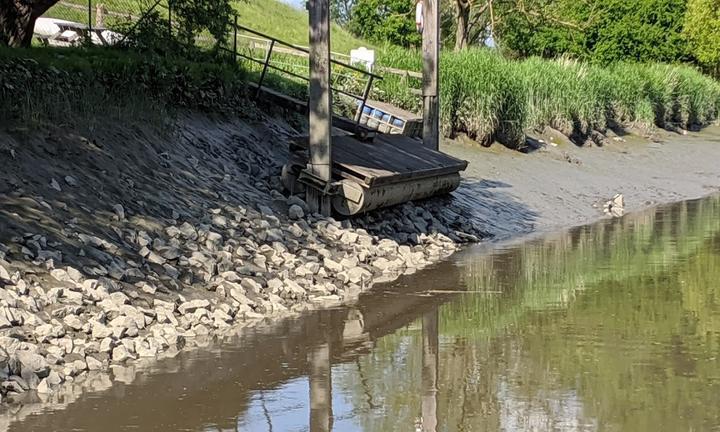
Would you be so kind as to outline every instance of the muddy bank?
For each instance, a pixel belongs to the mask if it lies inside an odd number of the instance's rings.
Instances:
[[[441,261],[467,241],[510,237],[604,218],[601,204],[616,193],[624,193],[629,210],[706,194],[720,187],[717,165],[720,154],[720,134],[716,128],[688,136],[665,135],[659,144],[628,137],[601,148],[578,148],[567,143],[547,144],[531,154],[450,142],[445,150],[472,162],[461,189],[452,197],[411,204],[340,222],[308,214],[302,201],[282,195],[277,173],[286,156],[286,142],[296,131],[281,119],[258,114],[254,118],[230,120],[187,114],[165,130],[115,125],[80,135],[59,129],[0,132],[0,157],[5,170],[0,173],[0,277],[2,300],[0,312],[0,392],[7,403],[66,403],[82,390],[103,389],[127,379],[127,368],[137,361],[177,355],[180,349],[206,345],[213,339],[313,308],[350,301],[375,284]]]
[[[286,159],[287,138],[298,133],[282,120],[258,113],[254,118],[228,120],[188,114],[181,117],[165,131],[143,126],[108,125],[105,129],[86,134],[70,133],[57,127],[40,131],[5,131],[1,137],[4,172],[0,173],[0,297],[0,394],[7,403],[26,402],[35,398],[50,402],[67,397],[62,385],[83,386],[88,372],[103,372],[140,359],[174,355],[208,337],[314,308],[349,301],[374,284],[416,270],[449,256],[461,243],[489,236],[464,216],[468,211],[448,198],[406,205],[343,222],[310,214],[303,200],[281,194],[280,166]]]
[[[498,145],[486,148],[470,143],[454,142],[443,145],[443,150],[454,156],[470,160],[470,166],[464,176],[465,184],[454,196],[473,209],[470,219],[487,227],[495,236],[516,236],[518,232],[551,231],[589,223],[605,216],[602,205],[616,194],[624,194],[626,211],[631,212],[665,203],[700,197],[720,191],[720,126],[711,126],[701,131],[684,134],[656,131],[650,140],[633,134],[612,138],[602,147],[578,147],[559,134],[550,133],[540,136],[539,148],[526,154],[510,150]]]

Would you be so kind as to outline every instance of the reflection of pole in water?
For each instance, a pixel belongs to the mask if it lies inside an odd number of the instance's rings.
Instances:
[[[331,383],[330,343],[324,343],[316,347],[312,348],[308,355],[309,368],[310,404],[310,432],[329,432],[332,428],[332,406]]]
[[[438,390],[437,386],[438,368],[438,350],[439,346],[438,323],[438,311],[436,309],[423,315],[422,328],[423,345],[422,360],[422,432],[436,432],[438,423],[437,416],[437,402]]]

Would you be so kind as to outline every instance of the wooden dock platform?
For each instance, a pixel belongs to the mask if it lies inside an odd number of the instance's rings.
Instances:
[[[467,162],[423,146],[420,140],[400,135],[377,134],[372,140],[362,139],[352,134],[340,135],[332,137],[332,173],[334,189],[328,193],[333,196],[332,206],[340,214],[349,216],[371,210],[451,192],[457,188],[460,183],[460,172],[467,168]],[[292,142],[290,148],[293,156],[283,172],[287,179],[287,188],[293,191],[292,185],[297,184],[308,161],[308,140],[305,136]]]
[[[333,173],[342,178],[357,180],[366,187],[371,187],[451,174],[463,171],[467,168],[468,162],[428,148],[423,146],[421,141],[401,135],[378,134],[372,141],[362,140],[352,135],[333,136]],[[294,142],[291,150],[307,149],[307,138],[300,138]]]

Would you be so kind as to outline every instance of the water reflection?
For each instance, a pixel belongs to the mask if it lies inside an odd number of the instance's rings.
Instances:
[[[485,254],[470,250],[450,263],[404,278],[402,283],[365,296],[350,307],[315,313],[301,319],[246,331],[228,343],[164,361],[158,368],[139,372],[132,381],[39,414],[5,416],[11,430],[93,430],[334,431],[627,430],[711,430],[720,424],[720,197],[681,204],[581,228]]]
[[[330,349],[330,344],[327,342],[319,345],[310,351],[308,355],[310,392],[310,430],[313,432],[328,432],[332,430],[332,395]]]
[[[422,319],[422,428],[422,432],[436,432],[438,423],[437,409],[438,401],[438,382],[439,348],[438,309],[425,313]]]

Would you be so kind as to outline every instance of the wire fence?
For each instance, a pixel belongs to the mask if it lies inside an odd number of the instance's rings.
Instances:
[[[42,18],[48,18],[73,22],[92,28],[114,28],[138,21],[144,13],[152,7],[154,1],[146,0],[61,0],[44,14]]]
[[[174,22],[169,0],[60,0],[39,19],[35,27],[35,35],[38,42],[45,45],[60,46],[73,46],[90,42],[96,45],[111,45],[127,38],[132,38],[133,28],[152,12],[158,14],[160,18],[169,21],[168,35],[177,31],[177,19]],[[239,53],[235,57],[250,71],[261,71],[267,57],[273,52],[273,57],[268,59],[275,72],[288,71],[286,78],[297,76],[309,76],[309,61],[306,47],[279,46],[272,47],[273,42],[271,37],[262,37],[244,30],[239,30],[237,25],[239,17],[234,16],[235,22],[221,46]],[[211,47],[216,41],[208,32],[196,36],[195,44],[201,47]],[[334,75],[335,82],[352,82],[356,76],[339,69]],[[344,63],[350,63],[350,56],[333,52],[332,59]]]
[[[167,0],[60,0],[41,17],[37,21],[35,27],[35,36],[38,42],[45,45],[60,46],[70,46],[88,42],[98,45],[111,45],[118,42],[126,37],[126,33],[144,17],[149,11],[156,11],[161,17],[166,19],[170,18],[170,11],[167,6]]]

